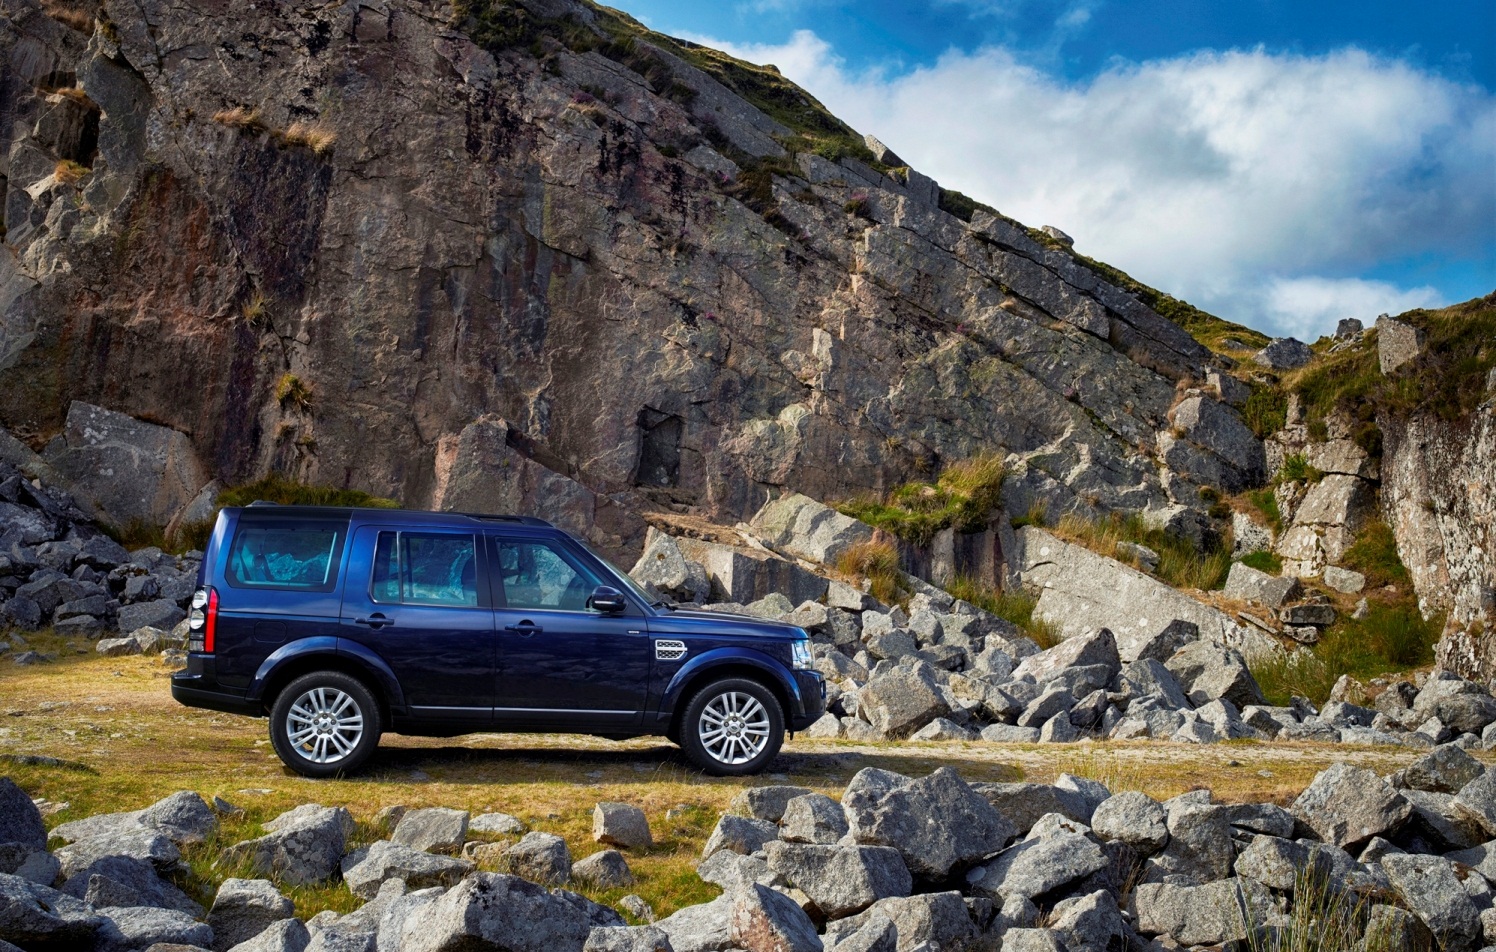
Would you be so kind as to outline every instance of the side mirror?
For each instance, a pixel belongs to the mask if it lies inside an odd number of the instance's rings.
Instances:
[[[604,614],[617,614],[623,612],[627,606],[625,596],[615,588],[603,585],[596,588],[591,595],[588,601],[590,608]]]

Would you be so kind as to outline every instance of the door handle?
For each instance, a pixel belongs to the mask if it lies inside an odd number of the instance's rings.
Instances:
[[[523,621],[516,625],[509,625],[505,626],[504,630],[510,632],[514,632],[518,634],[522,637],[529,637],[535,634],[543,631],[543,627],[534,624],[528,620]]]
[[[364,625],[376,630],[388,624],[392,624],[395,620],[377,612],[369,616],[354,619],[355,624]]]

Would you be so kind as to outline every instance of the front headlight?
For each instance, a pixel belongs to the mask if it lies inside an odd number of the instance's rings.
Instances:
[[[802,638],[791,643],[792,647],[792,658],[793,666],[798,669],[812,669],[814,662],[814,658],[811,648],[811,641],[807,638]]]

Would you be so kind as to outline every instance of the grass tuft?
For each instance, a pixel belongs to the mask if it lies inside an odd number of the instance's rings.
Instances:
[[[1314,649],[1249,659],[1249,665],[1266,698],[1274,705],[1287,705],[1293,695],[1305,696],[1319,705],[1327,701],[1335,682],[1344,673],[1363,681],[1432,663],[1435,644],[1443,627],[1442,616],[1425,621],[1413,603],[1371,602],[1363,620],[1344,617],[1330,628]]]
[[[256,482],[226,489],[218,497],[219,508],[246,506],[255,501],[263,501],[286,505],[340,506],[374,508],[399,508],[400,504],[397,500],[377,496],[361,490],[304,484],[290,480],[276,472]]]
[[[1382,520],[1374,520],[1367,523],[1358,534],[1355,543],[1347,549],[1342,558],[1344,566],[1365,574],[1369,588],[1378,588],[1393,584],[1408,584],[1411,578],[1397,551],[1396,538],[1391,528]]]
[[[840,556],[837,563],[838,570],[845,575],[869,579],[870,585],[869,593],[884,604],[892,604],[900,600],[902,577],[898,554],[893,544],[888,542],[868,541],[851,547]]]
[[[243,131],[264,131],[267,127],[260,114],[258,109],[236,106],[231,108],[215,112],[212,118],[215,122]]]
[[[280,136],[281,140],[288,144],[304,146],[317,155],[325,155],[330,152],[337,139],[336,132],[321,123],[310,123],[299,121],[292,123]]]
[[[978,531],[987,527],[989,519],[1000,503],[1000,492],[1005,472],[1002,459],[994,455],[984,455],[949,466],[934,483],[913,482],[894,488],[884,500],[856,499],[840,503],[835,507],[841,512],[917,545],[928,544],[940,530],[953,527],[959,531]]]
[[[1282,559],[1276,553],[1264,550],[1250,553],[1237,560],[1251,568],[1274,575],[1282,574]]]
[[[968,575],[958,575],[946,589],[948,593],[1008,622],[1020,628],[1043,649],[1053,647],[1062,640],[1058,627],[1043,619],[1034,616],[1037,598],[1024,591],[999,591],[981,584]]]
[[[1231,565],[1229,547],[1219,541],[1202,551],[1186,540],[1170,535],[1162,530],[1148,528],[1140,516],[1114,513],[1104,518],[1092,520],[1077,514],[1066,514],[1052,530],[1056,536],[1142,570],[1134,558],[1119,551],[1119,543],[1128,542],[1150,548],[1159,554],[1159,562],[1153,574],[1173,587],[1206,591],[1222,588]]]
[[[287,372],[278,381],[275,392],[276,399],[283,406],[290,405],[302,411],[310,411],[312,403],[312,388],[293,373]]]
[[[1276,476],[1276,483],[1295,482],[1315,483],[1323,479],[1324,473],[1309,464],[1306,457],[1302,454],[1290,454],[1284,460]]]

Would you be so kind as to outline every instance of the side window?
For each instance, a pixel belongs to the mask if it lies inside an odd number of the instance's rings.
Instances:
[[[587,611],[586,601],[599,583],[594,574],[567,553],[545,542],[508,540],[497,541],[498,571],[504,596],[503,604],[510,608]]]
[[[226,573],[228,583],[237,587],[325,592],[333,590],[336,580],[336,570],[341,557],[346,526],[339,523],[304,524],[241,524],[230,548]]]
[[[382,531],[377,539],[370,591],[373,600],[382,603],[445,606],[477,606],[475,543],[472,535]]]

